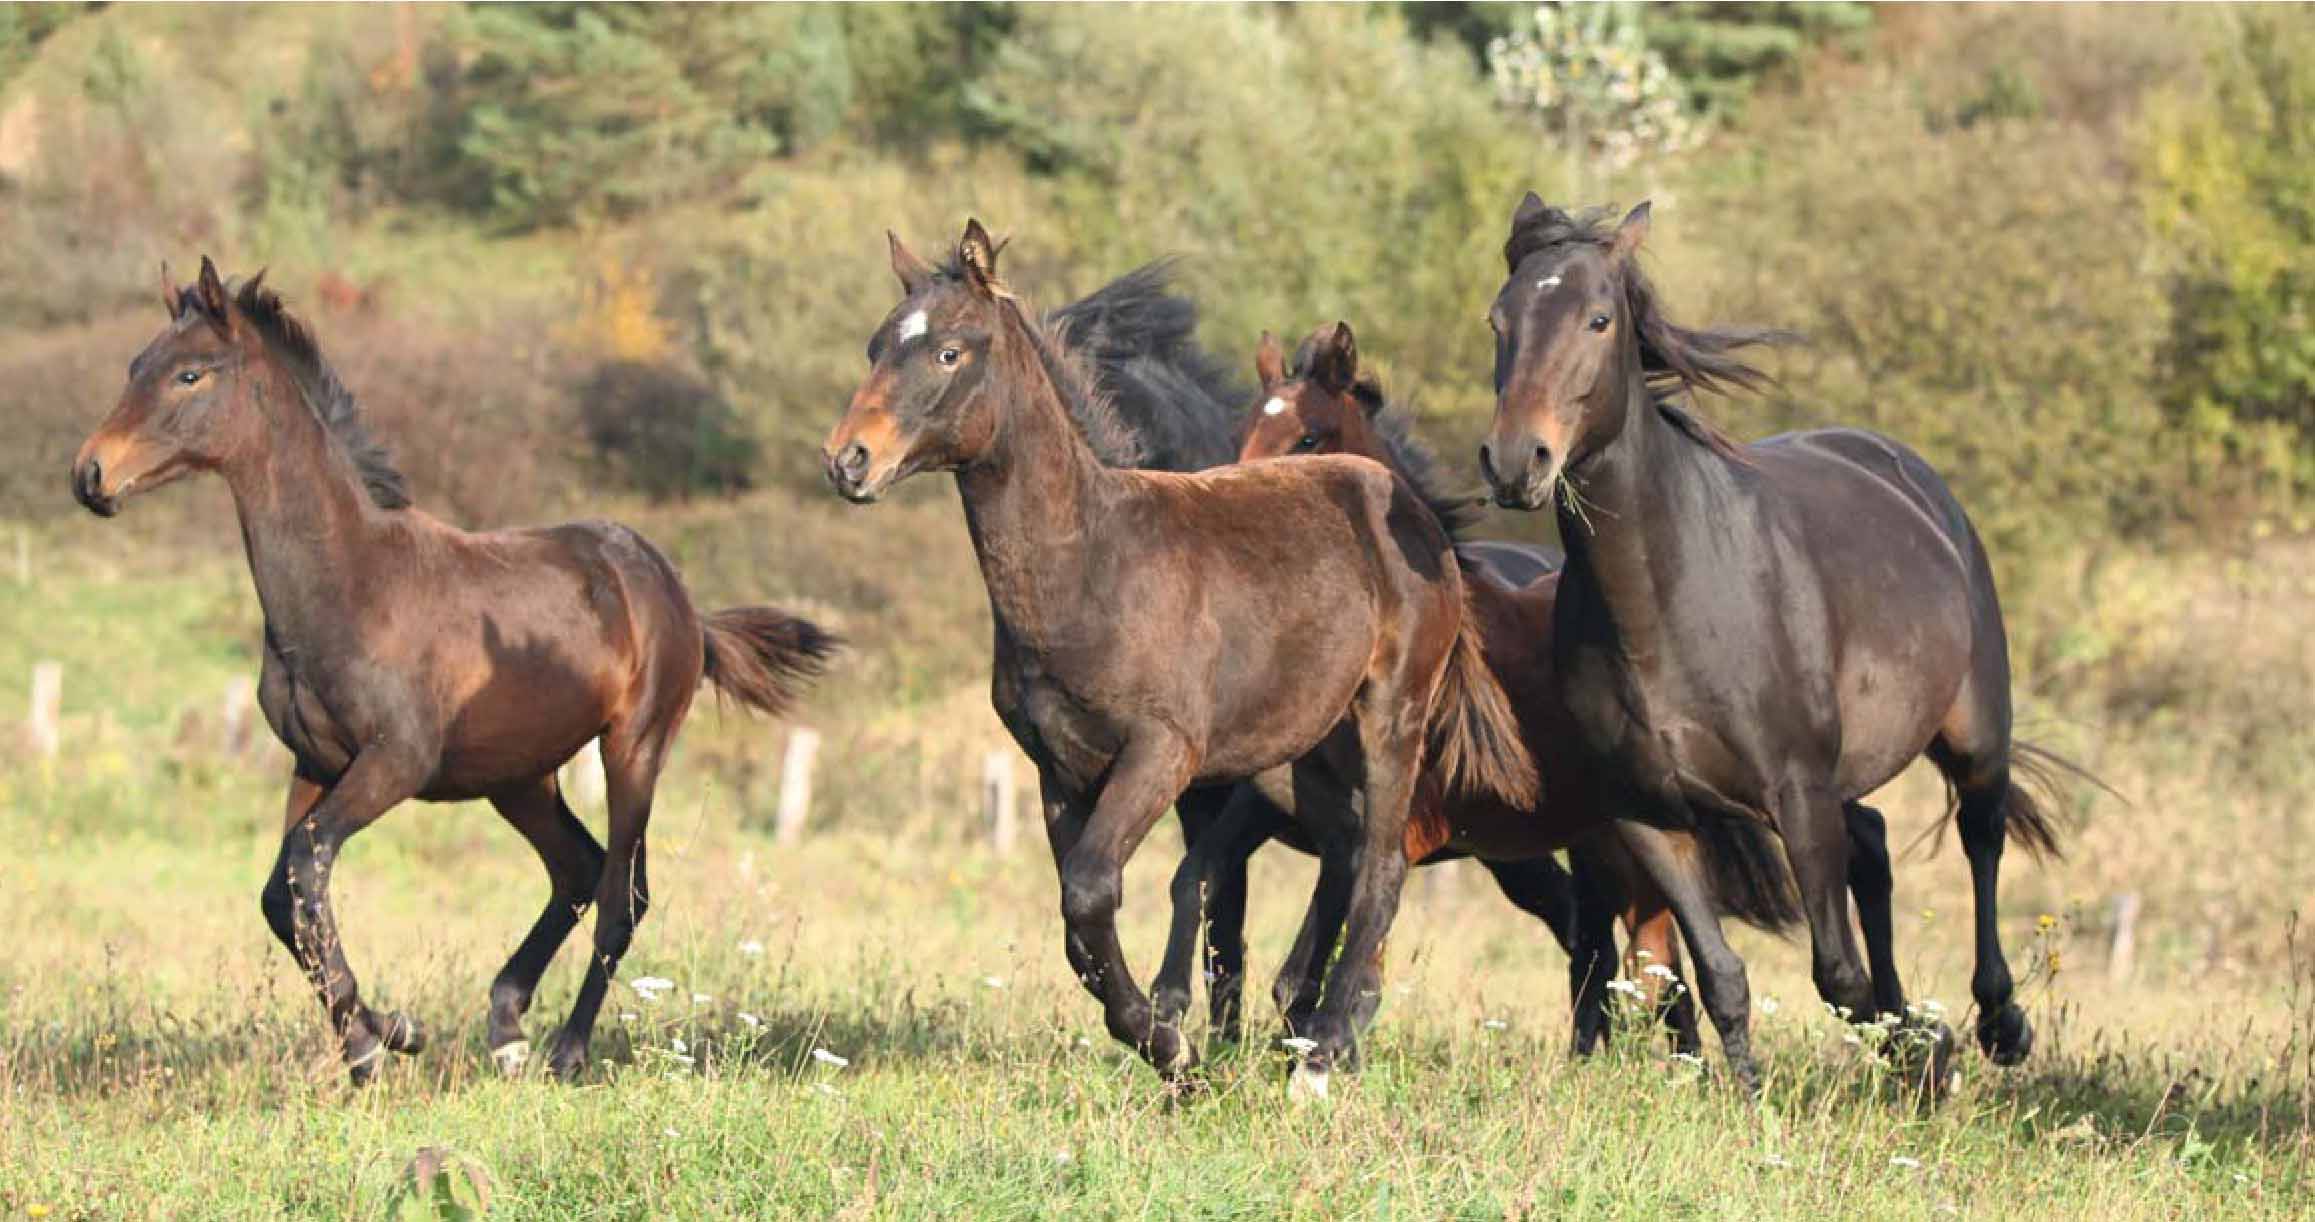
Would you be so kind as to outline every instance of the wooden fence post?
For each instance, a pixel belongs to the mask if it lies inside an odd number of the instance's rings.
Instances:
[[[224,694],[221,709],[224,751],[232,755],[238,755],[246,751],[250,740],[250,714],[254,704],[255,686],[254,680],[244,676],[228,681]]]
[[[1012,749],[1000,748],[987,752],[984,758],[984,779],[983,788],[985,812],[991,831],[993,850],[1000,855],[1010,855],[1017,835],[1017,796]]]
[[[32,745],[36,753],[43,757],[55,757],[61,746],[60,717],[62,668],[59,662],[42,660],[32,667],[29,722]]]
[[[2140,910],[2140,898],[2135,891],[2122,893],[2113,904],[2113,929],[2108,968],[2109,980],[2119,983],[2128,980],[2134,971],[2135,949],[2135,924]]]
[[[563,772],[563,786],[567,801],[581,817],[605,801],[606,781],[602,764],[599,740],[590,740],[565,764]]]
[[[809,809],[813,771],[821,739],[819,732],[807,726],[796,725],[789,730],[783,760],[775,827],[775,842],[781,844],[793,844],[801,839]]]

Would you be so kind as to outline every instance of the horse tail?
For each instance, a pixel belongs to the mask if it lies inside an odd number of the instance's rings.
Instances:
[[[773,715],[783,714],[791,705],[800,682],[820,675],[827,660],[842,646],[842,640],[809,621],[768,607],[742,607],[718,611],[702,617],[705,652],[704,677],[723,693],[756,710]]]
[[[1539,800],[1541,783],[1536,765],[1523,740],[1517,716],[1504,689],[1484,658],[1479,620],[1470,607],[1470,587],[1464,586],[1465,607],[1430,720],[1430,754],[1450,790],[1490,792],[1515,807],[1531,807]]]
[[[1769,932],[1784,933],[1805,919],[1782,840],[1769,826],[1752,818],[1708,813],[1697,820],[1696,834],[1714,897],[1722,914]]]
[[[2009,764],[2013,779],[2003,795],[2006,836],[2037,859],[2063,859],[2060,837],[2063,807],[2064,782],[2069,778],[2090,784],[2114,796],[2120,796],[2101,779],[2079,765],[2049,750],[2021,740],[2012,742]]]
[[[2086,783],[2114,797],[2122,796],[2096,774],[2054,752],[2022,740],[2012,740],[2007,767],[2012,777],[2002,795],[2005,836],[2038,860],[2064,859],[2060,836],[2064,830],[2063,797],[2068,779]],[[1915,842],[1914,848],[1942,837],[1943,829],[1954,821],[1960,809],[1959,792],[1948,779],[1946,813]]]

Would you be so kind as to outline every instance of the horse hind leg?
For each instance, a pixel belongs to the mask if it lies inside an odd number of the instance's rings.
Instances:
[[[2005,662],[1996,676],[1984,665],[1966,681],[1954,707],[1927,754],[1957,792],[1959,834],[1972,876],[1976,960],[1971,989],[1978,1011],[1976,1039],[1996,1065],[2020,1064],[2032,1049],[2032,1027],[2014,997],[2014,980],[2000,942],[1998,888],[2000,867],[2014,807],[2028,800],[2012,783],[2010,764],[2011,739]]]
[[[659,775],[665,761],[667,747],[688,708],[688,691],[684,703],[650,727],[616,724],[602,737],[609,823],[608,845],[594,888],[596,920],[592,958],[572,1010],[549,1053],[549,1069],[566,1082],[586,1068],[593,1028],[610,983],[650,905],[645,840]]]
[[[1879,811],[1856,801],[1843,804],[1850,850],[1849,883],[1866,949],[1877,1016],[1899,1015],[1903,1018],[1889,1051],[1915,1080],[1936,1091],[1948,1080],[1953,1040],[1951,1031],[1935,1013],[1916,1014],[1908,1007],[1894,952],[1892,895],[1893,875],[1886,839],[1886,821]]]
[[[490,800],[502,816],[535,849],[549,877],[551,892],[542,913],[499,973],[492,986],[487,1044],[497,1065],[509,1075],[520,1071],[530,1051],[521,1029],[539,979],[596,894],[603,870],[605,851],[565,802],[553,774]]]

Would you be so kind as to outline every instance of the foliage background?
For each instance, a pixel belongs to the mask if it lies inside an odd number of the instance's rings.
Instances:
[[[834,505],[818,478],[817,445],[862,371],[860,346],[893,297],[881,230],[940,249],[970,214],[1013,236],[1009,274],[1040,305],[1058,305],[1150,257],[1177,255],[1214,353],[1243,370],[1262,329],[1289,334],[1337,318],[1471,476],[1473,443],[1492,405],[1483,305],[1512,204],[1532,187],[1555,202],[1657,204],[1651,261],[1678,314],[1796,328],[1807,344],[1772,356],[1772,393],[1701,406],[1744,436],[1838,421],[1884,429],[1921,449],[1952,479],[1992,546],[2011,622],[2025,724],[2111,782],[2122,798],[2082,793],[2068,862],[2005,877],[2011,912],[2058,914],[2102,948],[2116,897],[2144,899],[2141,984],[2095,995],[2191,1027],[2204,988],[2252,998],[2248,1023],[2271,1034],[2294,1011],[2266,983],[2298,978],[2283,932],[2309,877],[2303,809],[2315,795],[2315,14],[2296,8],[1620,4],[1551,19],[1590,32],[1515,71],[1515,36],[1534,39],[1531,6],[0,6],[0,825],[37,877],[86,879],[23,893],[87,918],[39,947],[0,955],[0,1129],[82,1115],[92,1044],[57,1053],[7,1016],[42,1012],[30,981],[108,972],[107,869],[179,878],[256,934],[253,905],[213,897],[270,850],[270,747],[220,758],[210,747],[216,692],[253,668],[256,612],[214,484],[185,484],[99,527],[66,496],[63,473],[157,322],[160,261],[271,270],[396,448],[425,506],[471,526],[610,514],[634,521],[675,554],[706,602],[788,601],[829,619],[862,644],[807,712],[846,783],[822,784],[814,876],[861,868],[868,845],[978,845],[980,755],[1001,739],[986,711],[986,611],[949,493],[936,480],[867,514]],[[716,853],[770,855],[778,732],[705,717],[688,731],[676,786],[722,829]],[[2211,1052],[2183,1037],[2148,1054],[2232,1083],[2229,1105],[2297,1117],[2296,1146],[2245,1122],[2230,1150],[2306,1148],[2305,1107],[2277,1113],[2272,1063],[2306,1041]],[[68,768],[44,770],[12,741],[36,659],[65,662]],[[1034,861],[1004,865],[1024,904],[959,917],[1050,939],[1049,884]],[[470,833],[427,832],[386,862],[399,885],[479,850]],[[1957,853],[1901,864],[1908,904],[1959,911]],[[1905,836],[1932,826],[1938,795],[1907,777],[1888,799]],[[2113,1104],[2091,1056],[2052,1098]],[[861,903],[911,903],[941,880],[913,875]],[[1632,145],[1635,107],[1679,139]],[[2128,1107],[2100,1117],[2115,1132],[2161,1129]],[[245,974],[288,983],[260,940]],[[1549,531],[1533,518],[1491,517],[1506,535]],[[1929,987],[1962,993],[1957,951]]]

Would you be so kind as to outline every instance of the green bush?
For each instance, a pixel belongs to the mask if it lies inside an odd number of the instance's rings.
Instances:
[[[2146,212],[2174,270],[2172,328],[2162,392],[2197,441],[2197,457],[2213,470],[2232,470],[2268,489],[2315,489],[2315,131],[2307,123],[2315,107],[2315,21],[2300,9],[2242,12],[2210,60],[2208,88],[2169,93],[2153,107],[2144,144]]]
[[[497,218],[519,229],[598,216],[627,217],[673,201],[730,192],[783,147],[807,144],[834,130],[849,103],[842,26],[830,10],[808,6],[627,5],[544,4],[527,6],[479,6],[462,11],[449,34],[468,66],[457,90],[467,117],[458,143]]]

